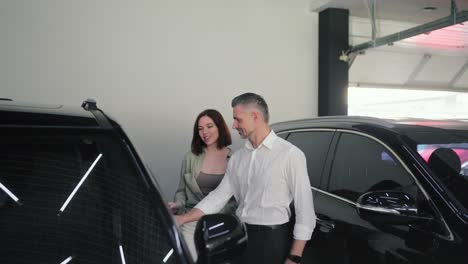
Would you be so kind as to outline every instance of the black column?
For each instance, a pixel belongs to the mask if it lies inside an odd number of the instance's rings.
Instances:
[[[339,59],[342,51],[347,51],[349,47],[349,11],[345,9],[340,9],[330,8],[319,13],[319,101],[318,103],[319,107],[318,116],[341,115],[347,115],[348,63]]]

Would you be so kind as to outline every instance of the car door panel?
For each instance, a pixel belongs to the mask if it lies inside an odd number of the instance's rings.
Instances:
[[[379,188],[392,188],[396,186],[410,184],[408,179],[401,180],[398,174],[402,173],[396,161],[384,147],[373,141],[360,135],[346,135],[340,138],[332,159],[334,161],[328,175],[328,191],[320,196],[315,205],[317,215],[326,220],[326,224],[316,229],[317,236],[326,238],[324,244],[324,251],[335,253],[332,259],[326,262],[329,263],[431,263],[431,258],[426,256],[428,251],[409,247],[408,242],[411,237],[425,237],[409,226],[382,225],[378,226],[361,218],[356,209],[355,201],[360,194],[364,193],[366,189]],[[366,148],[362,154],[358,155],[348,150],[354,150],[359,147]],[[331,231],[327,227],[327,223],[333,223],[335,228]],[[346,177],[354,177],[347,180]],[[391,181],[391,186],[387,183]]]
[[[327,163],[326,161],[330,151],[329,150],[334,137],[334,130],[302,130],[290,132],[286,139],[303,151],[307,159],[307,164],[311,185],[314,202],[314,205],[321,195],[319,187],[322,181],[322,176]],[[318,218],[315,230],[311,239],[306,245],[303,255],[302,263],[317,263],[321,247],[321,238],[317,236],[318,232],[316,230],[323,224],[325,224]]]

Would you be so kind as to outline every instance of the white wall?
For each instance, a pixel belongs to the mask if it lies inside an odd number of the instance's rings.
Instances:
[[[318,15],[307,11],[308,0],[144,0],[134,1],[112,0],[0,0],[0,97],[7,97],[15,100],[78,105],[87,97],[96,98],[99,106],[120,122],[158,178],[166,197],[172,197],[176,187],[180,162],[190,143],[193,120],[200,111],[207,108],[219,109],[231,125],[230,99],[241,93],[251,91],[264,95],[271,108],[272,122],[317,116],[318,50]],[[234,137],[235,149],[241,145],[237,133]]]

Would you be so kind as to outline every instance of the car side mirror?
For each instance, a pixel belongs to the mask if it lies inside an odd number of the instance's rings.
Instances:
[[[433,218],[418,216],[418,211],[415,199],[405,192],[393,191],[375,191],[362,194],[357,201],[357,210],[360,217],[371,222],[385,224],[408,224],[412,223],[429,221]]]
[[[195,232],[195,244],[198,254],[198,258],[197,263],[204,263],[208,264],[213,263],[221,263],[225,261],[231,260],[242,254],[246,247],[247,243],[247,234],[245,225],[235,216],[223,214],[215,214],[211,215],[206,215],[201,218],[197,224]]]

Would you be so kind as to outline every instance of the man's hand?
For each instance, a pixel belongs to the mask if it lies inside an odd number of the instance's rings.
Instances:
[[[295,239],[292,244],[291,249],[289,253],[291,255],[302,256],[303,251],[305,246],[307,242],[306,240],[299,240]],[[296,264],[298,263],[294,262],[288,258],[287,257],[284,263],[287,264]]]
[[[285,264],[298,264],[292,261],[287,258],[284,263]]]

